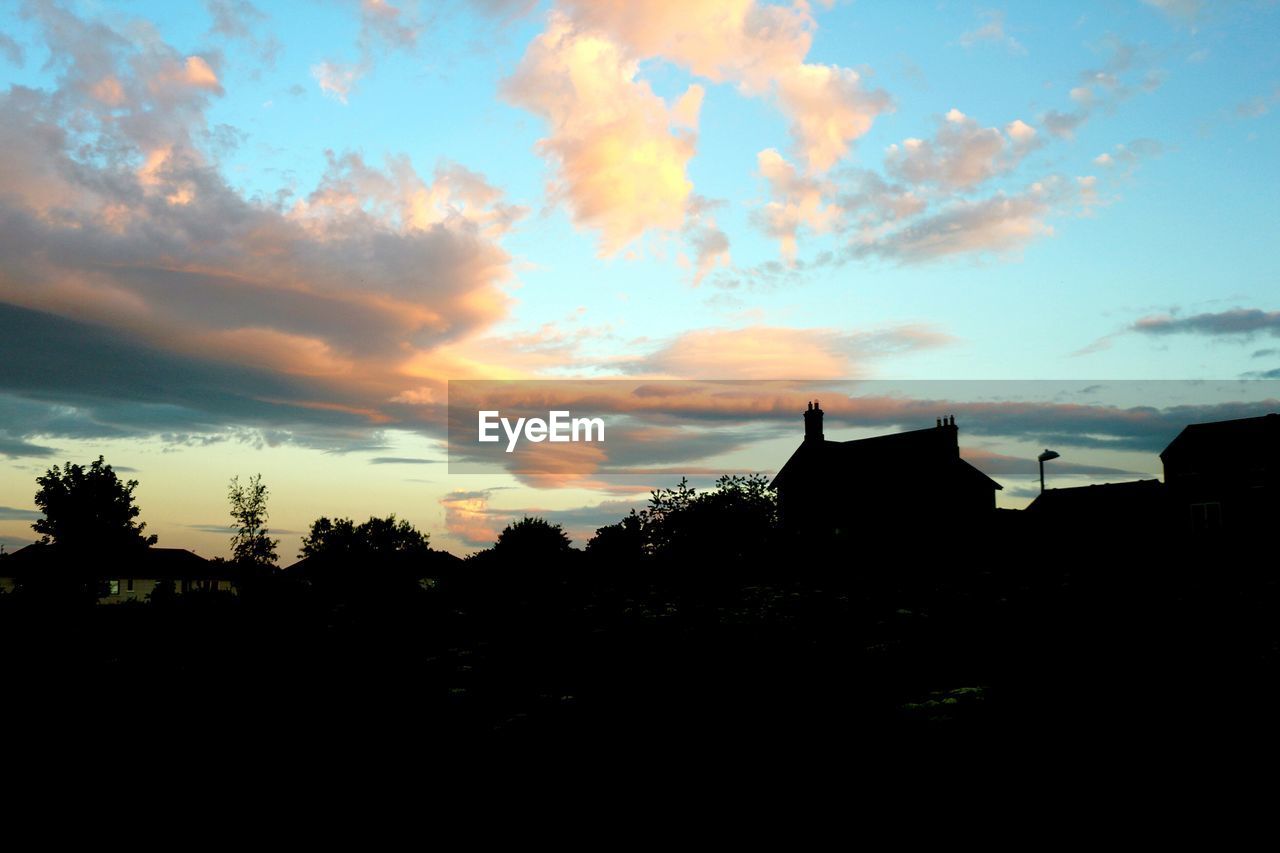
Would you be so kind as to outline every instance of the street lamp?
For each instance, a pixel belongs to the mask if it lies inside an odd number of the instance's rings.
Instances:
[[[1041,493],[1045,492],[1044,469],[1044,462],[1054,459],[1059,458],[1060,454],[1046,448],[1038,457],[1041,489]]]

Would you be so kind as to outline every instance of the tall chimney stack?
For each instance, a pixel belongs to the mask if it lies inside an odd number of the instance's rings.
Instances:
[[[804,414],[805,426],[805,442],[811,441],[820,442],[824,440],[823,427],[823,411],[819,408],[818,400],[809,403]]]

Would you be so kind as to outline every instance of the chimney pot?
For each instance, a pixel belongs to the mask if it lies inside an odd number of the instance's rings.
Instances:
[[[822,428],[823,414],[819,406],[819,402],[815,400],[809,404],[804,414],[805,428],[805,441],[822,441],[824,437]]]

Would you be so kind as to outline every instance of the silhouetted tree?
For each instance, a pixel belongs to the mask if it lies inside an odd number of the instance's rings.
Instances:
[[[300,554],[306,561],[302,570],[303,576],[326,599],[351,603],[386,605],[396,603],[407,603],[423,590],[418,582],[427,572],[432,551],[429,545],[429,537],[404,520],[398,520],[393,513],[385,518],[372,517],[359,525],[349,518],[330,519],[323,516],[312,523],[309,533],[304,537]]]
[[[262,569],[274,567],[277,561],[276,547],[279,540],[270,539],[266,525],[268,517],[267,506],[268,488],[261,483],[261,474],[255,474],[246,485],[240,485],[238,476],[232,478],[229,489],[230,512],[236,532],[232,538],[233,560],[245,568],[257,568]]]
[[[768,544],[777,523],[777,500],[764,475],[723,475],[712,490],[700,493],[683,478],[675,488],[652,490],[648,508],[640,512],[633,510],[629,516],[616,524],[600,528],[587,547],[587,552],[597,558],[634,560],[644,555],[663,558],[715,558],[716,562],[758,556]]]
[[[705,558],[713,555],[721,562],[728,560],[750,560],[763,555],[777,523],[777,494],[769,488],[767,478],[758,474],[745,475],[724,475],[717,480],[713,489],[698,495],[677,514],[667,520],[672,529],[668,537],[668,543],[684,556]]]
[[[553,524],[541,518],[524,517],[519,521],[507,525],[500,534],[493,547],[494,556],[510,565],[513,561],[551,559],[566,555],[571,551],[571,540],[559,524]]]
[[[430,551],[428,534],[422,533],[406,520],[397,520],[392,514],[385,518],[372,517],[367,521],[358,525],[350,518],[331,519],[322,517],[313,522],[308,535],[304,537],[299,556],[305,558],[355,558],[396,554],[413,554],[424,555]]]
[[[585,550],[593,559],[614,562],[633,562],[645,556],[645,534],[642,516],[632,509],[629,514],[620,521],[597,529],[592,539],[588,541]]]
[[[661,554],[670,551],[672,545],[680,539],[680,533],[685,521],[685,515],[697,496],[695,488],[689,486],[687,479],[683,477],[674,489],[660,489],[652,491],[648,508],[641,513],[642,525],[645,536],[645,548],[648,553]]]
[[[93,549],[102,553],[117,553],[123,550],[148,547],[157,541],[156,535],[144,535],[145,523],[136,523],[141,509],[134,503],[133,492],[138,485],[136,479],[123,483],[100,455],[88,468],[68,462],[61,468],[53,467],[36,480],[39,487],[33,502],[46,515],[32,524],[33,529],[42,535],[41,543],[58,545],[62,549],[83,550]]]

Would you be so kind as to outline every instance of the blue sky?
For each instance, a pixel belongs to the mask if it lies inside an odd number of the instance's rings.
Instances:
[[[132,469],[162,507],[142,507],[166,543],[221,554],[224,487],[231,475],[261,470],[275,488],[284,530],[302,529],[314,515],[401,512],[456,549],[476,543],[457,534],[459,493],[489,516],[536,507],[568,511],[639,498],[573,483],[555,491],[512,480],[476,483],[371,458],[437,458],[444,385],[450,379],[644,376],[685,379],[1273,379],[1280,368],[1280,266],[1273,242],[1279,212],[1280,6],[1274,2],[925,3],[605,2],[216,2],[7,3],[0,7],[0,83],[8,164],[0,188],[10,238],[0,247],[0,307],[29,332],[0,345],[13,371],[54,334],[94,342],[93,356],[0,376],[0,507],[0,535],[11,547],[27,539],[33,477],[53,462],[97,456]],[[121,380],[106,362],[123,352],[190,394]],[[195,477],[205,493],[181,498]],[[759,468],[781,465],[761,450]]]

